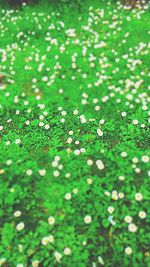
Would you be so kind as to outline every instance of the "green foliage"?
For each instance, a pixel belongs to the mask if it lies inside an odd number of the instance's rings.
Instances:
[[[71,267],[96,267],[100,266],[113,267],[117,266],[128,267],[149,267],[149,245],[150,241],[149,228],[150,219],[149,214],[149,114],[148,108],[149,104],[149,28],[150,24],[148,3],[134,9],[113,1],[66,1],[50,4],[46,0],[36,5],[23,5],[21,9],[0,8],[0,17],[0,137],[0,266],[9,267]]]

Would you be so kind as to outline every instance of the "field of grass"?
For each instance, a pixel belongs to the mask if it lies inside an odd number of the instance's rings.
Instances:
[[[150,134],[149,130],[150,114],[149,108],[150,74],[149,70],[150,60],[150,4],[145,4],[132,9],[128,6],[122,6],[119,2],[111,1],[88,0],[78,5],[63,4],[59,5],[42,3],[34,6],[24,5],[20,10],[1,6],[0,11],[0,266],[7,267],[98,267],[102,266],[111,267],[148,267],[150,262],[149,246],[150,242],[149,189],[149,143]]]

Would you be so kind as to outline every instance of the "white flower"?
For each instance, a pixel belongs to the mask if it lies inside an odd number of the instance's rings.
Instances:
[[[82,122],[83,124],[87,122],[88,121],[84,118],[82,118],[81,120],[81,124]]]
[[[43,124],[45,123],[41,122],[39,123],[39,127],[41,127],[45,125]]]
[[[66,111],[62,111],[61,114],[63,116],[65,116],[67,114]]]
[[[90,215],[86,215],[84,218],[84,222],[87,224],[91,223],[92,219]]]
[[[124,193],[120,192],[119,194],[119,198],[122,198],[120,199],[124,198]]]
[[[87,103],[87,100],[86,99],[82,99],[81,103],[84,105],[88,104]]]
[[[47,82],[48,81],[48,77],[47,76],[43,76],[45,77],[42,77],[42,81]]]
[[[59,252],[55,252],[54,255],[56,259],[56,261],[60,262],[60,261],[62,257],[62,256]]]
[[[61,94],[65,91],[63,89],[59,89],[58,93],[59,92]]]
[[[51,127],[47,124],[45,126],[46,131],[47,130]]]
[[[103,265],[104,265],[104,261],[102,257],[100,255],[98,258],[98,262]]]
[[[92,166],[93,164],[93,160],[89,159],[87,161],[87,165]]]
[[[122,157],[126,157],[127,155],[127,153],[126,152],[122,152],[121,155]]]
[[[51,225],[53,225],[55,222],[55,218],[52,216],[51,215],[48,219],[48,223]]]
[[[75,115],[79,114],[78,113],[78,110],[74,110],[73,113]]]
[[[78,193],[78,189],[76,188],[75,188],[72,190],[74,194],[77,194]]]
[[[26,171],[26,173],[28,176],[32,175],[32,169],[31,171],[30,169]]]
[[[112,199],[114,200],[118,200],[118,192],[117,191],[113,191],[112,194]]]
[[[16,191],[15,190],[14,188],[10,188],[10,192],[12,193]]]
[[[99,122],[99,124],[103,125],[105,122],[104,118],[103,120],[102,118]]]
[[[21,211],[17,210],[19,211],[14,212],[14,216],[16,217],[20,217],[21,215]]]
[[[132,159],[133,163],[138,163],[138,158],[135,157]]]
[[[87,182],[90,186],[93,182],[93,179],[89,178],[88,177]]]
[[[63,124],[65,121],[65,119],[63,118],[60,120]]]
[[[45,111],[43,113],[44,116],[48,115],[48,113],[49,112]]]
[[[95,106],[95,110],[98,111],[100,110],[100,106],[96,105],[98,106]],[[91,63],[91,65],[92,65],[92,64]],[[94,66],[94,65],[93,64],[93,66]]]
[[[70,144],[71,144],[72,140],[72,138],[70,136],[67,140],[67,143]]]
[[[65,177],[68,178],[70,178],[71,174],[70,176],[70,173],[66,173]]]
[[[39,261],[38,260],[34,260],[33,262],[32,260],[32,266],[34,267],[38,267],[39,265]]]
[[[119,176],[119,180],[122,181],[126,180],[125,179],[125,177],[123,176]]]
[[[146,217],[146,212],[144,211],[140,211],[138,215],[141,219],[147,218]]]
[[[128,255],[132,254],[132,248],[130,247],[126,247],[125,249],[125,253]]]
[[[21,142],[21,140],[20,139],[16,139],[15,142],[15,144],[20,144]]]
[[[103,160],[98,160],[97,159],[96,164],[98,168],[98,169],[103,170],[105,167],[102,161]]]
[[[71,249],[69,248],[65,248],[64,251],[65,256],[66,255],[70,255],[71,253]]]
[[[24,123],[27,125],[31,124],[30,123],[30,121],[28,120]]]
[[[113,212],[114,212],[115,208],[111,206],[109,206],[107,210],[111,215]]]
[[[133,122],[134,125],[137,125],[138,124],[138,120],[134,119]]]
[[[7,165],[11,165],[12,164],[12,160],[7,160],[6,163]]]
[[[52,163],[53,168],[54,167],[57,167],[58,165],[58,163],[55,159]]]
[[[107,196],[110,196],[110,192],[106,191],[103,193]]]
[[[136,232],[137,231],[137,227],[134,223],[130,223],[128,226],[128,230],[131,232]]]
[[[128,114],[126,112],[122,112],[121,115],[123,117],[124,117]]]
[[[23,230],[25,226],[23,222],[19,222],[21,223],[17,224],[16,229],[19,231]]]
[[[24,267],[24,265],[20,263],[15,266],[17,267]]]
[[[75,142],[76,145],[79,145],[80,143],[79,139],[78,141],[77,139]]]
[[[142,160],[144,163],[148,163],[149,161],[149,157],[147,156],[142,156]]]
[[[43,237],[41,243],[43,244],[41,245],[47,246],[47,245],[49,242],[49,238],[47,237]]]
[[[40,171],[39,169],[39,173],[41,176],[45,176],[46,172],[46,170],[45,169],[41,169]]]
[[[103,136],[103,131],[101,129],[97,129],[97,132],[98,136]]]
[[[132,222],[132,217],[127,215],[124,219],[125,222],[130,223]]]
[[[61,156],[55,156],[55,161],[59,162],[61,158],[59,157]]]
[[[93,101],[94,104],[98,103],[98,98],[94,98]]]
[[[57,177],[58,177],[60,173],[59,172],[58,170],[57,170],[53,172],[54,176]]]
[[[143,198],[142,194],[141,193],[137,193],[135,194],[135,198],[137,201],[141,201]]]
[[[73,130],[70,130],[69,133],[69,135],[73,135],[74,131],[73,133]]]
[[[81,148],[80,150],[82,154],[83,153],[86,151],[85,148]]]
[[[65,195],[65,199],[68,200],[70,200],[72,196],[71,197],[71,193],[66,193]]]

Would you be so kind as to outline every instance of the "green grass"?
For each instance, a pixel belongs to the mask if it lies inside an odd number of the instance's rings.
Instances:
[[[145,4],[145,8],[128,10],[114,1],[95,1],[85,1],[79,6],[73,4],[49,5],[43,2],[35,6],[26,6],[20,9],[13,10],[7,7],[0,8],[0,155],[0,266],[9,267],[59,267],[96,267],[100,266],[113,267],[149,267],[149,245],[150,241],[149,228],[150,219],[149,212],[149,114],[149,64],[150,60],[149,47],[150,24],[149,11],[149,6]],[[68,36],[67,29],[75,29],[75,36]],[[100,136],[96,130],[101,129]]]

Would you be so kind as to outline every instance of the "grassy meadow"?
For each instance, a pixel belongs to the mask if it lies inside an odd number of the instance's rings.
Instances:
[[[150,177],[149,162],[150,134],[149,130],[150,114],[149,108],[150,96],[150,74],[149,70],[150,60],[150,6],[148,2],[140,1],[136,6],[124,5],[119,1],[86,0],[76,3],[63,1],[59,3],[42,1],[35,5],[24,4],[18,8],[0,4],[0,266],[7,267],[133,267],[150,267],[150,245],[149,184]]]

